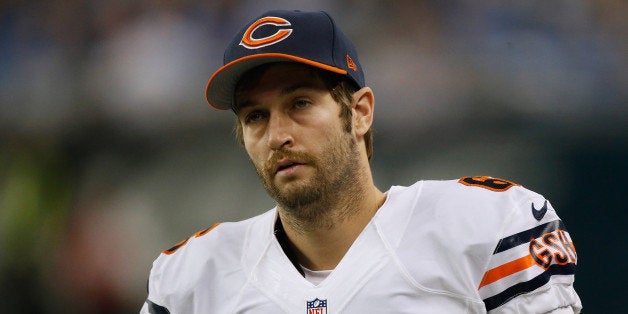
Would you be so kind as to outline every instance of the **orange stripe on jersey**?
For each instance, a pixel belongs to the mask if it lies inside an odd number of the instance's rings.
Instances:
[[[181,247],[187,243],[188,239],[185,239],[179,242],[169,249],[162,251],[162,253],[169,255],[173,254],[175,252]]]
[[[502,265],[496,267],[487,271],[484,276],[478,288],[479,289],[484,286],[499,280],[505,277],[520,271],[528,268],[536,264],[532,256],[531,255],[527,255],[523,257],[515,260],[514,260]]]
[[[178,249],[186,244],[190,238],[187,238],[174,245],[172,248],[163,251],[161,252],[167,255],[170,255],[177,251]],[[221,223],[216,223],[214,224],[208,228],[199,231],[194,234],[193,237],[200,237],[206,234],[218,226]]]
[[[194,237],[199,237],[204,235],[212,230],[217,227],[220,223],[216,223],[214,224],[208,228],[204,229],[199,231],[194,234]]]

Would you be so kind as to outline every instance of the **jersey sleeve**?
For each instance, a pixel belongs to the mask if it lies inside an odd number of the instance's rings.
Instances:
[[[144,303],[140,310],[140,314],[169,314],[171,313],[168,309],[153,302],[148,299],[144,302]]]
[[[163,298],[158,295],[157,290],[157,286],[155,281],[159,281],[159,276],[155,276],[155,268],[154,265],[151,271],[147,285],[147,289],[148,295],[140,310],[140,314],[167,314],[172,313],[163,305],[157,303]]]
[[[560,308],[571,308],[574,313],[579,313],[582,307],[580,300],[573,286],[577,260],[577,255],[574,243],[564,223],[559,217],[549,201],[542,196],[519,186],[515,186],[506,193],[511,195],[508,207],[512,212],[507,218],[478,288],[478,292],[489,313],[547,313]]]

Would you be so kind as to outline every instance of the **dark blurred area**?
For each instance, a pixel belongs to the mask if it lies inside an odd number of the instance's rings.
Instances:
[[[221,64],[223,48],[244,22],[270,8],[327,10],[356,44],[369,86],[375,90],[376,104],[374,171],[377,186],[386,191],[390,185],[408,185],[419,179],[452,179],[468,175],[489,175],[513,180],[546,196],[558,210],[573,237],[580,257],[576,283],[586,313],[611,313],[623,308],[626,274],[620,269],[627,257],[623,228],[628,221],[620,200],[625,199],[628,150],[628,2],[619,0],[505,1],[340,1],[116,0],[112,1],[68,0],[28,1],[0,1],[0,284],[0,313],[137,313],[146,296],[146,281],[152,262],[160,251],[217,221],[241,220],[273,207],[242,148],[233,140],[233,114],[210,109],[204,99],[205,82]]]

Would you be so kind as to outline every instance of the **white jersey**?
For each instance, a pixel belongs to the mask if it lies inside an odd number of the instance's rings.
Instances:
[[[310,314],[355,313],[544,313],[562,307],[572,307],[575,314],[581,310],[580,300],[573,287],[575,266],[577,259],[574,246],[563,224],[548,201],[542,196],[508,181],[486,177],[468,177],[453,181],[420,181],[409,187],[393,186],[387,193],[387,199],[331,274],[317,286],[305,279],[284,252],[274,233],[276,208],[256,217],[240,222],[219,224],[198,233],[159,256],[154,263],[150,274],[147,300],[140,313],[305,313]]]

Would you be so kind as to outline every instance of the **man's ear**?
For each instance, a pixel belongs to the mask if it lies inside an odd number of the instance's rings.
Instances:
[[[363,136],[370,129],[373,122],[374,106],[375,102],[373,93],[370,87],[363,87],[363,88],[355,92],[353,96],[352,110],[353,112],[353,130],[357,136]]]

